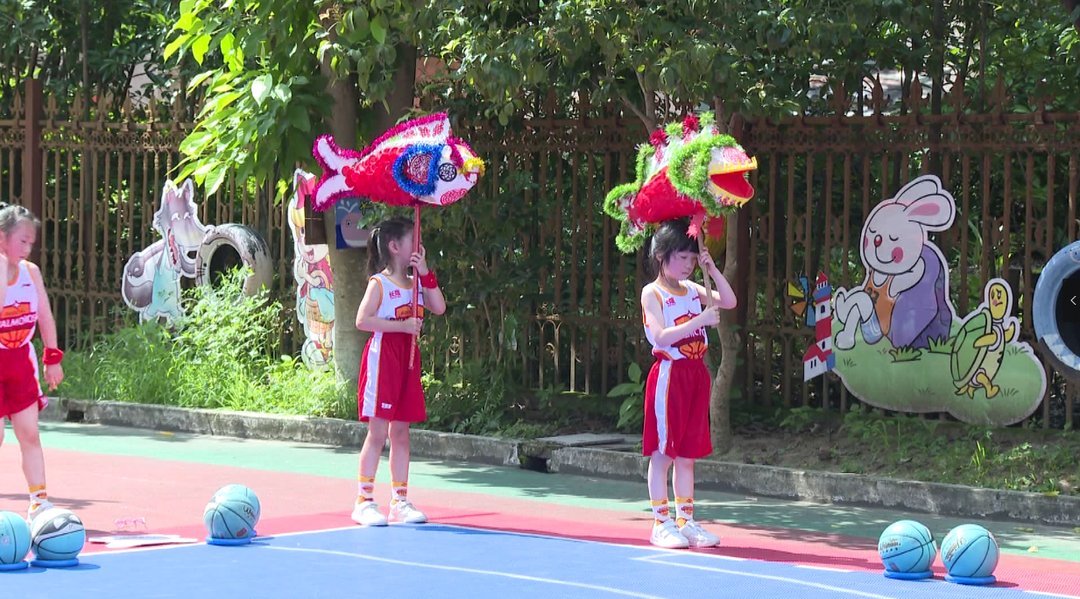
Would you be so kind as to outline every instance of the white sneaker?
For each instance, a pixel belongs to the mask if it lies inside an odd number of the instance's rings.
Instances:
[[[403,501],[392,502],[389,513],[389,521],[394,522],[412,524],[420,524],[428,522],[425,514],[413,506],[408,500]]]
[[[720,538],[716,535],[706,530],[694,520],[690,519],[678,530],[687,540],[690,547],[701,548],[712,547],[720,543]]]
[[[670,519],[663,522],[654,524],[650,539],[650,543],[659,547],[672,549],[677,548],[686,548],[690,546],[688,539],[681,534],[676,526],[674,521]]]
[[[351,516],[353,521],[359,524],[367,526],[385,526],[388,524],[387,520],[381,513],[377,504],[373,501],[367,501],[356,504]]]
[[[36,516],[42,512],[55,506],[52,503],[46,499],[38,503],[33,503],[28,507],[27,516],[27,522],[31,524]]]

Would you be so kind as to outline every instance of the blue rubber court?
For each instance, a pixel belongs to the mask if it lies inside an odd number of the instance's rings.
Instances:
[[[691,598],[700,597],[903,598],[971,597],[984,599],[1047,596],[1008,588],[965,587],[938,580],[911,582],[890,580],[872,573],[758,561],[704,553],[693,553],[429,523],[423,526],[355,527],[268,537],[240,547],[219,547],[202,544],[82,555],[80,566],[68,569],[33,568],[3,576],[4,592],[10,596],[79,597],[96,596],[167,597],[217,596],[240,597],[345,597],[370,593],[396,597],[586,597]]]

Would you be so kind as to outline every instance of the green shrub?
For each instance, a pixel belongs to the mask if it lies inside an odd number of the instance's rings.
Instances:
[[[630,432],[639,432],[644,424],[644,395],[645,381],[642,377],[642,369],[635,363],[631,362],[628,368],[628,382],[621,383],[612,388],[606,395],[610,398],[624,397],[619,409],[619,415],[616,427],[619,431]]]
[[[105,337],[87,354],[74,354],[65,363],[68,379],[59,390],[62,396],[206,408],[325,416],[356,417],[355,401],[346,401],[331,371],[314,372],[290,356],[278,358],[282,305],[268,300],[265,292],[246,298],[241,292],[244,273],[240,270],[225,277],[217,288],[197,287],[186,294],[187,314],[172,332],[153,321],[125,327]]]

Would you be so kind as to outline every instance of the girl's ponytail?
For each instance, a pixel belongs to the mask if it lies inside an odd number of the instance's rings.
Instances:
[[[406,235],[412,232],[413,226],[412,220],[401,217],[393,217],[378,224],[372,231],[368,246],[368,270],[370,275],[381,271],[387,267],[390,257],[389,242],[402,240]]]
[[[367,266],[368,274],[372,275],[382,270],[385,266],[381,258],[380,245],[381,238],[380,231],[380,225],[371,230],[371,234],[368,245],[368,255]]]

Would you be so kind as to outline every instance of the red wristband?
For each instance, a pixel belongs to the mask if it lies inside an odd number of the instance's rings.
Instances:
[[[46,366],[61,364],[64,356],[64,352],[57,348],[46,348],[44,351],[43,361]]]
[[[423,288],[428,289],[432,289],[438,287],[438,283],[437,278],[434,271],[429,271],[429,273],[420,277],[420,283]]]

